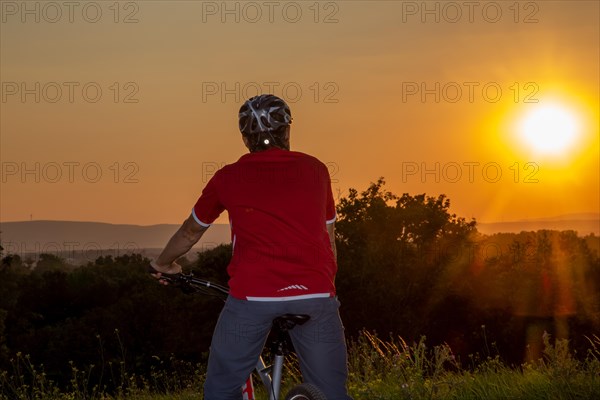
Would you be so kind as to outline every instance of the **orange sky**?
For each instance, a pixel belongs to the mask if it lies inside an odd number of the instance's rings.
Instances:
[[[237,126],[237,112],[246,95],[269,90],[287,99],[293,112],[292,149],[313,154],[330,166],[335,194],[345,195],[350,187],[362,190],[382,175],[386,178],[388,189],[395,193],[447,194],[457,215],[489,222],[600,211],[599,144],[599,3],[595,1],[479,2],[431,2],[357,1],[319,2],[226,2],[172,1],[96,2],[76,3],[71,10],[61,2],[4,2],[0,3],[1,162],[0,222],[34,219],[93,221],[142,224],[177,223],[184,220],[215,166],[235,161],[245,152]],[[535,105],[557,100],[576,116],[581,131],[576,145],[558,158],[533,153],[517,140],[513,127]]]

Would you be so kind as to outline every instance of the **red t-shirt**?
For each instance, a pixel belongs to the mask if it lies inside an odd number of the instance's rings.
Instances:
[[[335,221],[335,209],[328,168],[316,158],[303,153],[272,148],[267,150],[244,155],[236,162],[222,168],[211,178],[191,212],[197,222],[205,226],[210,225],[224,210],[228,211],[231,228],[233,252],[231,261],[228,267],[230,293],[234,297],[247,300],[274,301],[335,296],[334,280],[337,268],[326,227]]]

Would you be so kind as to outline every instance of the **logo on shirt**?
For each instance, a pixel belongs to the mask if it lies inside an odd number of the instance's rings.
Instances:
[[[302,285],[291,285],[277,290],[277,292],[282,292],[284,291],[297,289],[298,290],[308,290],[308,288],[306,286]]]

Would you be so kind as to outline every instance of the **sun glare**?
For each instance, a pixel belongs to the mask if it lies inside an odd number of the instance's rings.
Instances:
[[[578,120],[575,114],[569,108],[559,104],[540,104],[536,108],[529,111],[521,120],[519,126],[519,134],[521,138],[528,147],[536,153],[546,155],[565,155],[576,143],[580,132],[580,128]]]

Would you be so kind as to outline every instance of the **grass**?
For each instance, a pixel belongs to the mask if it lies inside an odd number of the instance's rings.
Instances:
[[[552,344],[549,335],[544,336],[545,351],[543,358],[533,363],[524,364],[518,368],[511,368],[502,363],[498,356],[480,361],[471,369],[465,369],[460,366],[447,345],[427,349],[423,340],[410,346],[400,339],[384,341],[369,333],[364,333],[350,352],[350,391],[355,399],[546,399],[600,399],[600,340],[596,335],[590,342],[590,348],[584,360],[579,361],[572,357],[567,340],[559,340]]]
[[[502,363],[498,356],[478,360],[474,357],[469,368],[462,367],[453,355],[449,347],[444,345],[428,348],[424,339],[409,345],[399,337],[383,340],[373,333],[363,332],[357,339],[349,344],[349,391],[354,400],[415,399],[455,399],[459,400],[522,399],[600,399],[600,337],[589,338],[590,348],[583,359],[574,359],[567,340],[558,340],[553,343],[549,335],[544,335],[545,352],[542,359],[513,368]],[[105,382],[111,382],[116,389],[110,391],[102,384],[90,384],[95,365],[80,369],[71,364],[71,379],[68,387],[60,388],[46,377],[42,366],[36,368],[28,357],[18,353],[12,361],[12,371],[0,371],[0,399],[45,399],[68,400],[83,399],[184,400],[201,398],[203,366],[169,360],[158,364],[149,375],[144,377],[126,373],[123,365],[109,365],[103,372],[106,377]],[[284,388],[288,388],[301,379],[296,360],[286,364]],[[258,399],[268,398],[256,379]]]

